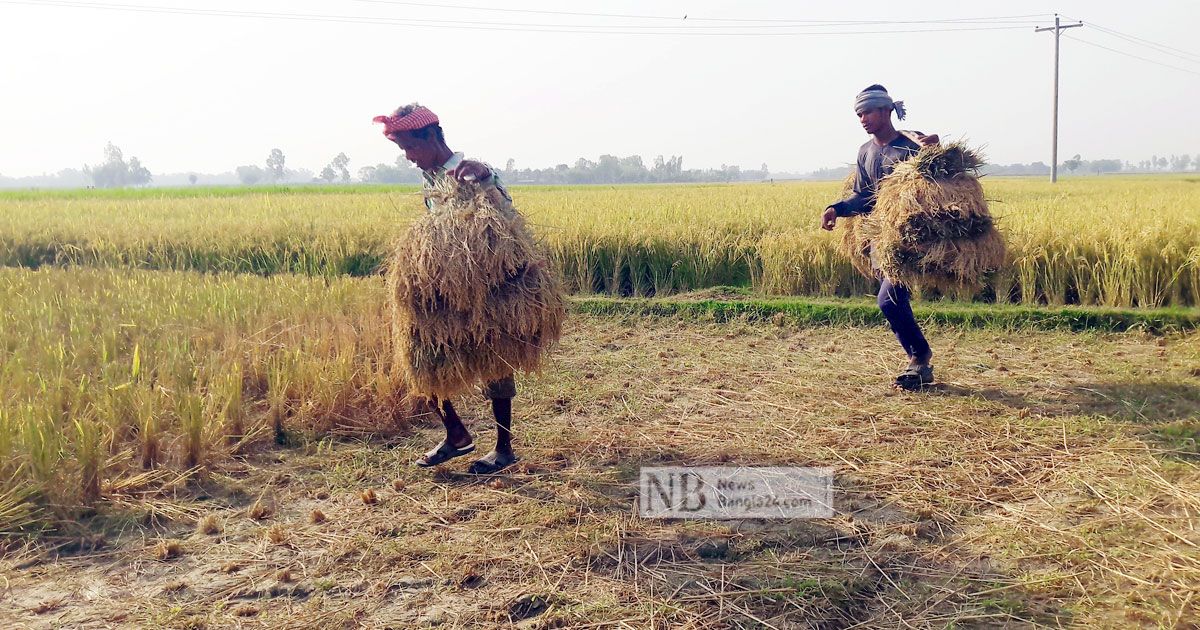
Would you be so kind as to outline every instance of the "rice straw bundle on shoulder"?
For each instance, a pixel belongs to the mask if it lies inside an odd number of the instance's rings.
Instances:
[[[435,208],[414,222],[408,232],[397,241],[389,266],[388,281],[392,309],[396,367],[414,395],[444,399],[458,395],[482,383],[502,378],[518,370],[527,372],[537,370],[550,347],[559,339],[566,311],[562,283],[520,216],[508,201],[487,193],[481,185],[442,176],[429,194]]]
[[[924,147],[912,158],[897,165],[891,174],[882,179],[877,190],[874,210],[864,219],[860,228],[861,235],[872,243],[872,259],[883,274],[894,282],[914,287],[930,287],[947,291],[979,288],[987,275],[998,270],[1007,261],[1004,242],[994,223],[976,173],[983,161],[981,156],[960,142]]]

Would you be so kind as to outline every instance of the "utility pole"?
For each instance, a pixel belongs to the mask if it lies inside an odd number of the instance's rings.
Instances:
[[[1058,124],[1059,82],[1059,56],[1061,31],[1070,28],[1083,26],[1082,22],[1066,25],[1061,24],[1059,15],[1055,13],[1055,26],[1036,28],[1035,32],[1053,31],[1055,39],[1054,52],[1054,75],[1053,98],[1052,147],[1051,182],[1057,182]]]

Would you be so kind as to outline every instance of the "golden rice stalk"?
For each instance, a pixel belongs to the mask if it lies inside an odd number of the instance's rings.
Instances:
[[[518,371],[536,371],[550,347],[559,339],[566,311],[561,280],[515,209],[508,204],[498,208],[481,185],[444,178],[431,193],[436,208],[418,219],[396,244],[388,275],[392,309],[395,363],[411,394],[422,397],[451,398],[482,382],[499,379]]]
[[[982,187],[971,171],[982,163],[979,155],[959,143],[922,148],[912,159],[900,164],[879,183],[874,210],[858,227],[862,237],[873,243],[876,262],[883,274],[894,282],[917,288],[936,288],[944,292],[977,290],[988,275],[1000,269],[1007,262],[1006,248],[990,214]]]
[[[9,479],[0,479],[0,535],[16,535],[25,529],[36,525],[42,516],[40,508],[33,502],[32,498],[35,492],[32,486],[18,482],[15,474]]]
[[[91,508],[100,498],[105,459],[104,446],[106,440],[104,435],[105,427],[88,414],[88,416],[74,421],[75,434],[76,458],[80,466],[81,488],[82,504]]]

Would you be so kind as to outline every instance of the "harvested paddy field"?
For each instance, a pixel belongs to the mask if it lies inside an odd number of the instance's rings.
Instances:
[[[1195,594],[1200,587],[1200,484],[1196,440],[1200,418],[1200,337],[1193,333],[1035,331],[937,325],[929,331],[941,384],[918,395],[886,387],[900,360],[889,330],[875,325],[804,325],[575,314],[568,322],[562,347],[545,373],[520,379],[515,408],[516,447],[523,460],[511,473],[481,479],[464,474],[467,457],[430,472],[413,468],[411,462],[440,438],[436,420],[414,416],[385,432],[353,438],[297,438],[289,447],[260,442],[242,454],[213,460],[206,471],[156,486],[38,538],[10,538],[1,564],[0,619],[6,627],[506,627],[800,628],[992,626],[1187,627],[1198,622]],[[636,511],[637,477],[641,465],[829,466],[835,468],[835,518],[805,520],[670,521],[641,519]],[[462,410],[482,446],[492,438],[484,401],[471,399]]]

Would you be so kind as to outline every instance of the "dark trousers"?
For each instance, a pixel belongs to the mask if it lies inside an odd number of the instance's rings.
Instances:
[[[502,399],[510,399],[516,397],[516,388],[514,376],[510,374],[509,376],[493,381],[487,383],[481,388],[481,392],[485,398],[493,400]]]
[[[878,295],[878,305],[883,313],[901,345],[910,358],[924,356],[930,352],[930,348],[913,314],[910,304],[910,291],[902,285],[893,284],[890,280],[883,277]]]

